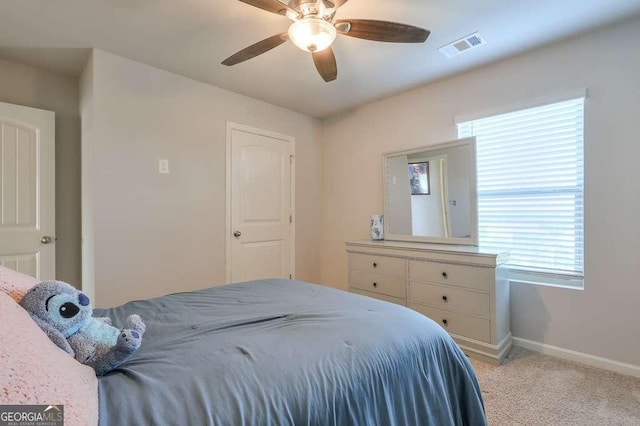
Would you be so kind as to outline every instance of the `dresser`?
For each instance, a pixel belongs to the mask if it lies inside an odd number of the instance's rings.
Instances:
[[[510,328],[508,271],[505,265],[509,252],[484,250],[480,247],[388,241],[353,241],[346,243],[348,262],[348,283],[350,292],[406,306],[430,318],[444,328],[468,355],[496,365],[503,361],[512,344]]]

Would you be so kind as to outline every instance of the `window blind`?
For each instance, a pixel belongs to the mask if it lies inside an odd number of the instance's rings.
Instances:
[[[479,240],[482,247],[511,250],[509,264],[514,280],[578,286],[582,286],[584,265],[583,166],[584,98],[576,99],[465,122],[458,124],[459,138],[476,136],[477,160]]]

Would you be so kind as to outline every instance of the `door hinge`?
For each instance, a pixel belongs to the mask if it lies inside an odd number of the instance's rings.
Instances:
[[[293,222],[293,218],[291,214],[290,216],[289,220],[290,218],[289,222],[290,224],[293,223],[292,220]]]
[[[292,164],[294,159],[294,155],[290,155],[290,164]]]

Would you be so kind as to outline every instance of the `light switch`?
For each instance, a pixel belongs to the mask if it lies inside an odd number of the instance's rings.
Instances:
[[[166,159],[159,159],[159,173],[164,174],[168,174],[169,172],[169,161]]]

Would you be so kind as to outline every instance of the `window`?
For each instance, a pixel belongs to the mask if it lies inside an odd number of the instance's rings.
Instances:
[[[459,123],[458,132],[460,138],[475,136],[477,141],[478,204],[479,238],[480,245],[486,248],[510,249],[509,267],[511,280],[582,288],[584,264],[583,175],[583,150],[584,98],[580,98]]]

